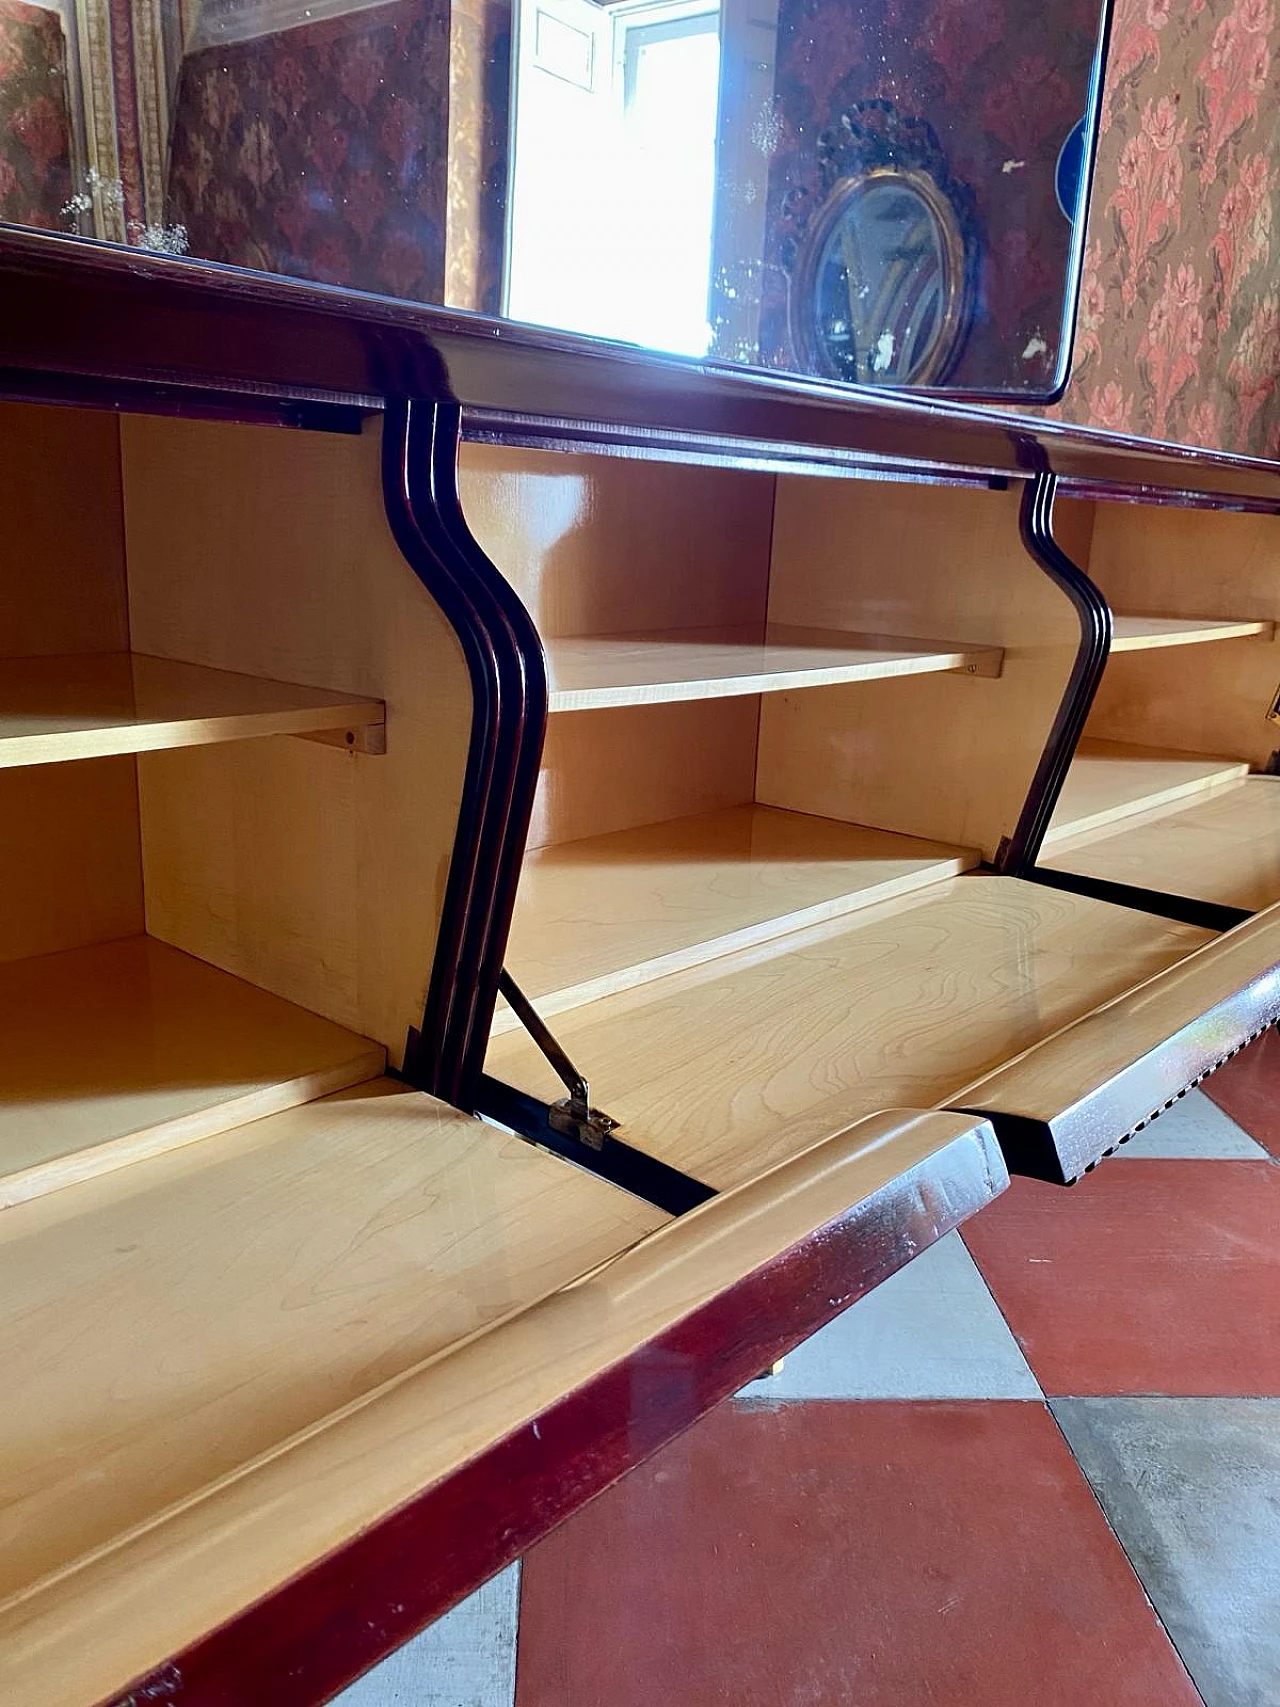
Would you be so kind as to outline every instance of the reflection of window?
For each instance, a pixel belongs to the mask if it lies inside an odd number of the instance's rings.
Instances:
[[[521,318],[699,355],[707,350],[720,55],[718,4],[702,0],[642,0],[605,9],[583,0],[521,0],[516,44],[516,92],[506,313]]]

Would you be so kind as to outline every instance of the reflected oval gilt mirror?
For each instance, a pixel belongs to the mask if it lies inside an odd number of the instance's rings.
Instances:
[[[808,370],[836,379],[865,384],[928,384],[943,378],[965,329],[963,241],[952,210],[922,175],[886,171],[843,183],[816,225],[802,262],[792,303],[796,334]]]
[[[791,338],[803,369],[829,378],[860,384],[924,385],[944,382],[962,348],[971,323],[978,243],[972,195],[951,179],[934,132],[922,121],[903,117],[888,101],[854,107],[819,143],[826,197],[808,219],[802,206],[793,216],[801,234],[794,243],[789,308]]]

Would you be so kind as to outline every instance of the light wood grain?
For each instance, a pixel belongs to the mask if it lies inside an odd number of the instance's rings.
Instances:
[[[1184,1091],[1280,1016],[1280,909],[1273,907],[1229,931],[1110,1002],[1102,1004],[954,1098],[955,1105],[1045,1124],[1053,1134],[1066,1179],[1076,1178],[1120,1140],[1172,1105]]]
[[[1069,674],[1078,641],[1078,624],[1070,604],[1029,558],[1018,539],[1018,493],[782,477],[778,482],[769,609],[770,622],[879,632],[923,639],[942,634],[980,640],[1005,652],[999,680],[941,674],[830,688],[821,695],[773,694],[762,702],[757,790],[760,802],[981,849],[988,858],[1015,824]],[[1078,560],[1087,562],[1090,510],[1063,505],[1061,527]]]
[[[1255,776],[1230,784],[1202,799],[1173,803],[1149,813],[1138,814],[1081,840],[1065,841],[1044,864],[1110,881],[1126,883],[1257,911],[1280,900],[1280,778]]]
[[[1114,615],[1111,654],[1186,646],[1238,638],[1255,637],[1268,641],[1274,638],[1275,623],[1269,620],[1205,620],[1160,616]]]
[[[549,719],[529,842],[530,847],[571,841],[655,822],[700,814],[753,800],[760,699],[751,697],[618,708]]]
[[[354,755],[309,741],[258,741],[138,757],[147,926],[150,933],[386,1045],[398,1062],[408,1028],[421,1018],[459,804],[471,715],[470,689],[458,641],[391,539],[382,506],[377,426],[360,437],[284,432],[257,427],[130,417],[122,422],[132,638],[134,650],[386,703],[388,734],[386,757]]]
[[[119,757],[70,766],[33,767],[0,771],[0,962],[21,959],[141,932],[144,921],[136,778],[132,759]]]
[[[0,1351],[6,1371],[0,1474],[5,1523],[0,1558],[0,1601],[201,1490],[399,1374],[581,1274],[666,1220],[660,1211],[418,1094],[376,1078],[356,1090],[270,1118],[185,1153],[169,1155],[0,1217]]]
[[[460,492],[470,528],[493,562],[514,585],[545,637],[734,624],[764,624],[774,483],[769,475],[594,456],[578,456],[465,444],[460,457]]]
[[[528,1149],[451,1130],[446,1115],[411,1123],[395,1115],[392,1167],[379,1159],[371,1131],[321,1133],[314,1107],[288,1119],[312,1153],[290,1156],[291,1138],[262,1145],[247,1178],[236,1161],[197,1180],[179,1177],[59,1226],[31,1226],[28,1249],[0,1250],[1,1296],[29,1314],[12,1359],[6,1463],[33,1519],[16,1530],[21,1576],[137,1516],[154,1518],[0,1610],[0,1681],[7,1707],[90,1707],[544,1412],[558,1398],[631,1355],[749,1274],[893,1185],[930,1205],[933,1237],[1004,1188],[1007,1176],[987,1128],[957,1115],[880,1114],[738,1192],[713,1200],[566,1286],[561,1281],[645,1230],[636,1210],[623,1220],[619,1194]],[[62,1466],[61,1480],[41,1489],[51,1438],[101,1441],[97,1455]],[[203,1334],[209,1285],[226,1286],[225,1334]],[[265,1451],[259,1442],[326,1410],[327,1420]],[[204,1494],[158,1512],[171,1489],[202,1482]],[[472,1242],[473,1201],[501,1211]],[[204,1235],[194,1249],[179,1233],[189,1205]],[[258,1447],[258,1458],[214,1483],[212,1473]],[[142,1334],[121,1359],[122,1322],[137,1320]],[[520,1310],[532,1270],[546,1296]],[[94,1260],[110,1251],[111,1287],[101,1286]],[[137,1242],[142,1261],[121,1260],[117,1246]],[[170,1289],[146,1284],[150,1270],[173,1277]],[[285,1224],[296,1231],[284,1241],[262,1232]],[[423,1300],[443,1296],[439,1320]]]
[[[973,875],[727,957],[560,1016],[555,1031],[572,1058],[589,1073],[593,1102],[622,1123],[620,1137],[721,1189],[740,1183],[877,1108],[945,1102],[959,1087],[1207,941],[1210,933],[1092,900],[1009,879]],[[555,1078],[528,1038],[514,1032],[493,1040],[487,1071],[540,1095],[558,1095]]]
[[[299,735],[322,731],[350,731],[353,747],[357,732],[383,724],[385,710],[378,702],[138,654],[122,653],[27,658],[0,662],[0,768],[51,763],[284,734]]]
[[[1098,503],[1090,568],[1115,609],[1157,611],[1170,618],[1252,618],[1274,624],[1280,617],[1277,532],[1275,517],[1152,506]],[[1230,754],[1260,769],[1280,742],[1280,735],[1264,716],[1280,681],[1280,644],[1262,640],[1244,646],[1208,646],[1175,657],[1158,651],[1118,660],[1106,672],[1091,715],[1089,731],[1097,736],[1189,751]]]
[[[1000,675],[1000,649],[934,640],[922,643],[891,636],[771,624],[762,632],[759,627],[692,629],[571,637],[547,642],[551,711],[559,712],[775,692],[949,671],[994,677]]]
[[[1131,815],[1216,789],[1246,775],[1247,767],[1243,762],[1180,751],[1152,749],[1127,743],[1085,738],[1078,747],[1045,840],[1046,850],[1064,838],[1113,824]]]
[[[5,515],[0,537],[0,657],[126,650],[130,644],[127,614],[118,419],[109,412],[0,403],[0,453],[5,471]]]
[[[0,403],[0,444],[6,476],[5,520],[0,535],[0,660],[62,653],[120,652],[129,646],[124,558],[118,421],[110,413]],[[139,931],[143,917],[136,781],[132,763],[120,760],[58,772],[7,771],[0,779],[0,961],[22,958]]]
[[[597,837],[534,852],[524,866],[506,961],[521,986],[547,1016],[723,954],[951,877],[979,862],[976,853],[829,820],[751,805]],[[503,1003],[495,1017],[495,1036],[517,1023]]]
[[[0,1209],[370,1078],[382,1070],[381,1047],[146,937],[136,937],[0,967]]]

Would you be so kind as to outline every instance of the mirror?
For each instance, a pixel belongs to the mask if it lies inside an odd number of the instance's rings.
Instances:
[[[625,341],[672,353],[841,381],[1040,398],[1064,375],[1075,303],[1094,125],[1103,0],[1062,0],[1052,11],[1026,0],[66,0],[5,0],[0,31],[0,219]]]
[[[791,277],[789,323],[793,347],[803,371],[860,384],[925,385],[944,382],[961,349],[971,322],[979,243],[972,193],[951,180],[935,134],[924,121],[906,122],[889,101],[876,101],[856,107],[819,141],[825,196],[795,249]]]

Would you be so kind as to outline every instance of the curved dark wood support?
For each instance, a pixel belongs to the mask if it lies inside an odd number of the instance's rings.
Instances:
[[[1032,873],[1106,664],[1112,637],[1112,616],[1105,598],[1086,573],[1062,549],[1053,535],[1053,509],[1058,483],[1057,475],[1040,471],[1024,489],[1020,511],[1020,531],[1025,548],[1055,584],[1069,597],[1077,613],[1081,636],[1068,681],[1013,835],[1002,840],[994,864],[1002,874],[1028,878]]]
[[[405,1080],[471,1113],[484,1057],[538,775],[548,702],[545,660],[535,625],[514,591],[472,538],[456,491],[460,412],[456,405],[393,399],[387,404],[383,443],[383,490],[387,515],[398,546],[459,637],[474,695],[472,727],[463,793],[433,966],[421,1026],[410,1030],[402,1072]]]

